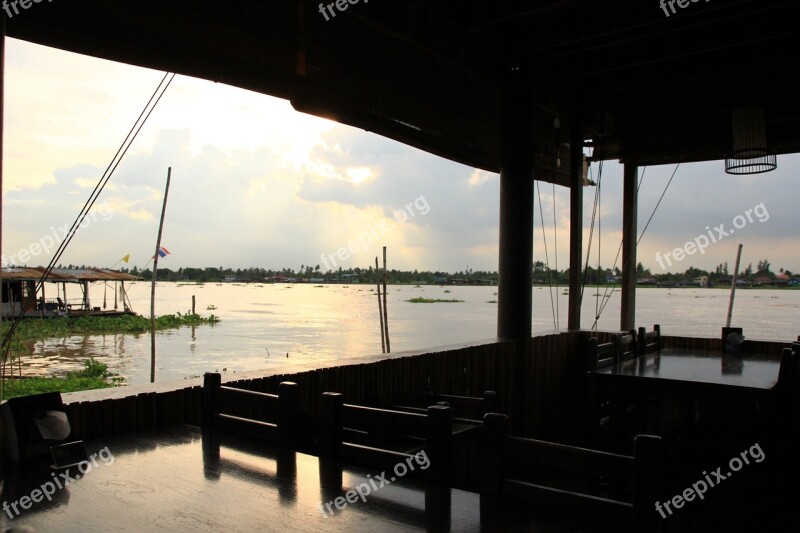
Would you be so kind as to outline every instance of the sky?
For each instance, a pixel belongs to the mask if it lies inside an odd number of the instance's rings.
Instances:
[[[146,267],[154,251],[168,167],[173,169],[161,244],[171,252],[158,267],[300,268],[302,264],[326,269],[369,267],[387,245],[389,268],[449,271],[498,269],[499,176],[452,162],[365,131],[294,111],[287,101],[212,82],[177,76],[59,262],[109,268],[130,253],[129,266]],[[164,73],[7,39],[3,171],[3,265],[41,266],[49,263],[66,227],[70,226]],[[732,272],[738,243],[744,244],[742,267],[768,258],[774,271],[800,272],[800,213],[797,202],[800,156],[779,156],[777,170],[765,175],[738,177],[725,175],[723,161],[643,168],[639,196],[639,234],[653,215],[640,241],[638,259],[655,274],[697,268],[710,270],[727,261]],[[564,188],[541,182],[536,200],[534,258],[562,270],[568,267],[569,192]],[[600,182],[600,223],[593,233],[590,264],[622,267],[618,254],[622,222],[622,166],[615,161],[590,167],[593,179]],[[586,250],[597,187],[585,188],[584,231]],[[655,214],[654,209],[673,173],[674,178]]]

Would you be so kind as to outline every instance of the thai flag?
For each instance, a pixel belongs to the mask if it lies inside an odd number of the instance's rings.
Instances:
[[[169,250],[162,246],[162,247],[159,248],[158,253],[159,257],[164,257],[167,255],[171,254]]]

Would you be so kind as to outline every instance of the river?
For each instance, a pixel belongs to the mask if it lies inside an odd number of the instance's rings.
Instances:
[[[373,286],[361,285],[259,284],[205,284],[157,283],[156,315],[190,311],[192,296],[196,296],[198,314],[214,314],[222,320],[217,324],[157,332],[157,381],[178,380],[212,371],[231,373],[256,370],[273,371],[297,364],[322,364],[340,358],[381,353],[377,300]],[[391,351],[398,352],[492,338],[496,334],[497,287],[433,286],[390,286],[387,292]],[[25,374],[57,375],[82,368],[82,361],[89,355],[106,364],[130,384],[148,383],[150,371],[150,335],[115,334],[80,336],[34,342],[32,355],[23,362]],[[665,335],[718,336],[727,312],[729,289],[682,288],[678,289],[640,288],[637,292],[637,324],[649,327],[659,322]],[[800,332],[800,290],[749,289],[737,291],[732,325],[743,327],[746,338],[794,341]],[[566,288],[533,287],[533,332],[565,329],[568,297]],[[614,290],[598,320],[598,329],[615,330],[619,325],[620,292]],[[128,291],[134,311],[149,316],[150,284],[142,282],[131,285]],[[581,325],[588,330],[594,323],[598,290],[594,287],[585,288]],[[463,300],[457,303],[408,303],[414,297]],[[103,302],[103,287],[96,283],[90,294],[93,306]],[[557,305],[560,319],[556,325],[553,310]]]

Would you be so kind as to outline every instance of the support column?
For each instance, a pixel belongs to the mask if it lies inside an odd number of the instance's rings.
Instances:
[[[572,122],[570,130],[570,260],[569,291],[568,330],[579,330],[581,326],[581,287],[583,263],[582,257],[583,205],[583,143],[582,128],[578,122]]]
[[[636,165],[624,164],[623,203],[623,235],[622,258],[623,269],[622,276],[620,331],[627,331],[635,328],[635,299],[637,275],[636,271],[637,265],[637,224],[638,210],[637,203],[638,169]]]
[[[512,339],[527,339],[531,337],[532,308],[533,209],[534,148],[532,138],[532,119],[529,102],[530,97],[523,88],[523,84],[513,82],[506,92],[503,108],[502,151],[500,177],[499,253],[498,315],[497,326],[498,337]]]
[[[2,244],[3,222],[3,169],[4,153],[3,149],[4,129],[4,96],[5,66],[4,62],[5,56],[5,34],[6,18],[4,13],[0,13],[0,259],[2,255],[3,248]],[[2,273],[0,270],[0,281],[2,277]]]

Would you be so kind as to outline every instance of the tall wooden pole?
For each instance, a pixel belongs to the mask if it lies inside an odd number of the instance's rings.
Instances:
[[[169,167],[166,183],[165,192],[159,226],[154,258],[151,286],[151,367],[150,380],[153,384],[155,380],[155,366],[156,352],[155,329],[155,292],[157,273],[157,267],[161,246],[161,240],[170,183],[171,177],[171,167]]]
[[[375,265],[376,283],[377,291],[378,307],[378,311],[381,333],[382,353],[386,353],[386,348],[385,333],[384,322],[381,298],[381,289],[379,263],[378,257],[376,255],[375,260]]]
[[[386,285],[387,281],[387,271],[386,267],[387,261],[387,250],[385,245],[383,248],[383,323],[385,331],[386,349],[386,353],[391,353],[389,335],[387,307],[387,289]]]
[[[726,328],[730,328],[732,317],[733,308],[737,281],[743,245],[740,243],[738,247],[737,258],[736,257],[735,267],[732,279],[731,290],[729,301],[726,324]]]

